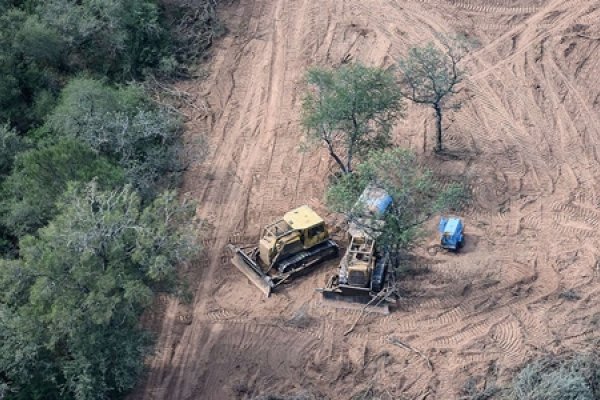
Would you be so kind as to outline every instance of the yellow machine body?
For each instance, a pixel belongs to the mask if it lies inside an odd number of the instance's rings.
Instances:
[[[277,286],[295,277],[308,273],[317,265],[323,261],[337,257],[339,248],[335,242],[329,239],[329,233],[323,220],[309,206],[301,206],[285,214],[283,218],[265,227],[261,238],[257,247],[237,247],[232,244],[227,245],[233,254],[232,263],[237,268],[256,286],[268,297]]]
[[[259,257],[263,265],[268,269],[278,260],[315,246],[325,241],[330,237],[322,218],[308,206],[302,206],[286,213],[282,219],[271,224],[265,227],[263,233],[262,237],[259,242]]]

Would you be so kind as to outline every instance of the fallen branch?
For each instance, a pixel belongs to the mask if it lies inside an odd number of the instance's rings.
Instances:
[[[586,39],[593,40],[597,41],[600,40],[600,37],[595,37],[583,34],[578,34],[575,36]]]
[[[361,318],[364,313],[364,312],[368,306],[372,304],[376,299],[377,301],[377,297],[375,296],[362,308],[360,313],[359,315],[351,327],[345,332],[344,332],[343,336],[346,336],[354,330],[357,324]]]
[[[418,350],[404,343],[398,339],[396,338],[388,338],[389,343],[397,346],[409,351],[411,351],[423,358],[427,363],[428,366],[431,371],[433,371],[433,365],[430,359],[425,354]]]
[[[425,400],[431,393],[429,389],[428,391],[423,394],[420,398],[420,400]]]
[[[387,300],[388,297],[395,292],[395,289],[389,291],[384,297],[380,297],[379,294],[375,296],[362,308],[360,313],[359,315],[353,324],[342,336],[346,336],[354,330],[365,311],[365,310],[377,300],[379,299],[378,303],[375,305],[380,305],[383,301]]]

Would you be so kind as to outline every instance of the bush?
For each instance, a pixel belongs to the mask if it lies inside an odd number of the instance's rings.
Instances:
[[[73,70],[84,70],[91,71],[118,81],[143,78],[148,72],[156,72],[174,74],[187,62],[196,60],[212,42],[213,38],[220,31],[215,10],[216,0],[205,0],[197,2],[179,1],[170,2],[168,7],[161,8],[157,0],[86,0],[82,1],[68,0],[52,0],[39,7],[41,19],[60,32],[61,36],[68,44],[68,65]]]
[[[159,68],[166,76],[173,76],[185,71],[185,66],[195,62],[204,57],[206,51],[212,44],[214,39],[224,33],[224,28],[218,19],[216,13],[217,0],[172,0],[165,12],[166,23],[169,27],[171,42],[171,49],[165,57],[161,60]]]
[[[9,122],[23,132],[40,125],[54,104],[55,99],[64,83],[70,77],[82,72],[107,79],[112,83],[143,79],[149,74],[157,74],[163,77],[179,76],[186,68],[186,63],[193,62],[203,54],[220,29],[215,10],[216,0],[202,0],[198,2],[176,1],[163,6],[156,0],[31,0],[23,2],[0,2],[0,103],[0,123]]]
[[[37,8],[42,20],[58,31],[68,46],[67,56],[69,68],[73,70],[87,70],[118,80],[123,80],[141,77],[145,68],[157,66],[161,54],[165,51],[167,36],[164,28],[160,23],[159,10],[156,1],[146,0],[86,0],[82,1],[66,0],[50,0]]]
[[[413,152],[400,148],[370,152],[362,163],[357,166],[354,173],[344,175],[329,185],[326,195],[327,204],[332,211],[344,214],[348,221],[357,223],[364,230],[372,235],[376,235],[379,248],[388,250],[393,253],[396,248],[409,249],[422,234],[422,226],[432,215],[461,205],[464,189],[456,184],[444,186],[435,177],[432,172],[422,166]],[[392,197],[392,203],[383,218],[385,224],[371,223],[361,220],[365,212],[354,206],[365,188],[372,184],[383,189]]]
[[[600,394],[600,363],[596,355],[580,355],[570,359],[561,359],[554,357],[548,357],[535,361],[524,367],[514,379],[512,390],[512,399],[517,400],[593,400],[599,398]]]
[[[38,105],[52,99],[48,95],[58,90],[59,82],[58,70],[61,64],[61,55],[64,48],[61,39],[53,29],[41,21],[34,15],[29,15],[23,11],[13,8],[0,15],[0,72],[2,76],[0,83],[0,122],[4,123],[9,122],[21,130],[29,129],[33,125],[41,122],[45,108]]]

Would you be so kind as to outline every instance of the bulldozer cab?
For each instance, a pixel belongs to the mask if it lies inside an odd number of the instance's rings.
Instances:
[[[259,253],[261,261],[270,268],[275,260],[280,260],[287,256],[312,247],[328,239],[329,235],[323,219],[319,216],[308,206],[302,206],[286,213],[282,219],[266,226],[259,244]]]

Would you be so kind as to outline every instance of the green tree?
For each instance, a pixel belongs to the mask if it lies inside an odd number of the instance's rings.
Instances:
[[[61,55],[64,48],[61,40],[56,31],[42,22],[34,15],[29,15],[23,11],[15,8],[11,8],[0,15],[0,72],[2,76],[0,83],[0,123],[9,122],[22,131],[27,130],[33,125],[40,123],[53,100],[53,94],[58,90],[59,82],[58,70],[61,65]]]
[[[442,151],[442,120],[444,108],[451,96],[457,93],[456,87],[463,80],[464,71],[459,64],[474,43],[461,36],[442,40],[442,50],[431,42],[422,47],[414,47],[409,50],[407,56],[397,61],[400,72],[400,89],[403,96],[418,104],[423,104],[431,106],[435,112],[436,124],[436,141],[435,152]]]
[[[0,125],[0,198],[4,198],[4,194],[2,191],[2,186],[7,176],[11,173],[16,156],[26,149],[26,145],[22,139],[15,130],[10,128],[8,124]],[[1,204],[3,200],[0,200],[0,257],[9,257],[13,256],[16,250],[16,239],[10,230],[2,224],[2,208]]]
[[[382,249],[409,248],[419,236],[421,225],[436,213],[459,206],[465,192],[460,185],[443,185],[436,181],[431,172],[419,165],[414,154],[407,150],[397,148],[390,150],[372,151],[363,162],[358,165],[354,173],[345,175],[335,181],[328,189],[326,197],[329,208],[346,216],[349,221],[365,225],[362,227],[377,237],[378,245]],[[384,217],[385,225],[371,224],[360,219],[365,214],[354,206],[363,191],[370,184],[384,189],[392,198],[393,202]]]
[[[193,3],[174,1],[167,5],[154,0],[29,0],[0,2],[0,115],[0,123],[8,122],[22,132],[39,126],[53,107],[62,86],[73,76],[81,73],[106,79],[111,83],[141,80],[150,74],[157,74],[168,78],[177,76],[186,71],[186,64],[202,56],[220,27],[215,11],[215,0],[200,0]]]
[[[95,182],[83,187],[71,187],[59,205],[57,216],[35,236],[29,236],[21,240],[20,260],[0,262],[0,379],[8,386],[7,399],[98,399],[115,398],[132,388],[143,368],[143,357],[149,353],[149,337],[139,327],[138,320],[144,309],[151,304],[155,292],[176,289],[176,266],[192,257],[198,250],[194,237],[193,220],[196,206],[188,203],[180,204],[174,192],[166,192],[145,208],[141,206],[140,198],[130,186],[118,191],[100,191]]]
[[[353,162],[357,156],[363,156],[370,150],[385,147],[389,142],[391,129],[394,123],[402,114],[403,109],[399,92],[393,76],[390,72],[379,68],[354,64],[343,66],[336,70],[327,70],[320,68],[313,68],[308,71],[307,78],[310,89],[306,92],[303,103],[303,125],[307,132],[309,141],[318,141],[325,145],[330,155],[335,161],[344,175],[353,171]]]
[[[94,178],[102,188],[112,188],[122,185],[124,181],[122,169],[114,165],[105,158],[96,154],[87,146],[72,139],[64,139],[53,145],[27,151],[18,156],[12,173],[6,180],[3,186],[3,199],[1,203],[2,221],[12,234],[19,237],[32,232],[46,224],[54,215],[56,211],[56,202],[67,188],[69,182],[88,182]]]
[[[41,20],[58,31],[68,46],[67,57],[71,69],[92,71],[104,76],[108,76],[118,81],[142,77],[145,69],[157,66],[168,45],[168,37],[164,26],[160,22],[160,12],[156,1],[142,0],[85,0],[81,1],[69,0],[51,0],[41,4],[38,9]]]
[[[16,131],[7,124],[3,125],[0,125],[0,183],[11,172],[14,161],[18,153],[22,152],[26,147],[21,137],[17,135]]]
[[[59,104],[48,120],[48,128],[57,134],[73,138],[85,143],[98,153],[108,157],[124,168],[127,181],[138,189],[145,198],[151,198],[160,186],[173,186],[184,167],[181,140],[182,126],[180,120],[170,113],[148,102],[141,88],[130,86],[115,89],[96,80],[86,79],[75,79],[68,84],[63,91]]]

